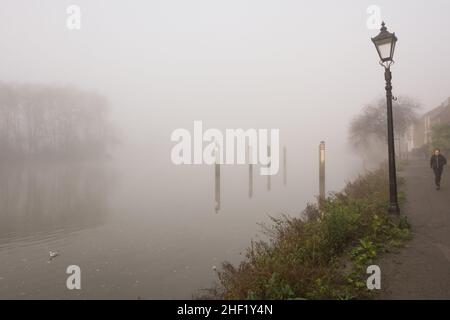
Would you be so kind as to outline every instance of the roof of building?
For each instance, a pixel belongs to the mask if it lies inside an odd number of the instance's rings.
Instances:
[[[425,113],[423,116],[428,116],[432,118],[438,115],[443,112],[446,108],[450,108],[450,98],[449,96],[442,104],[437,107]]]

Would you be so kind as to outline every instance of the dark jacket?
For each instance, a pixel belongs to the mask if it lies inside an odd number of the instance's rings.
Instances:
[[[430,165],[432,169],[438,170],[442,170],[443,168],[443,166],[447,164],[447,160],[446,159],[443,155],[439,154],[440,155],[432,155],[432,156],[430,160]]]

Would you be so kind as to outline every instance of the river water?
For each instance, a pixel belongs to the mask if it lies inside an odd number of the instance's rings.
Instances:
[[[267,191],[267,178],[259,175],[256,167],[254,174],[254,193],[251,200],[248,195],[248,166],[221,166],[221,209],[216,213],[214,209],[214,166],[174,166],[169,158],[153,155],[131,157],[125,153],[109,160],[80,163],[44,163],[29,165],[3,165],[0,170],[0,299],[189,299],[203,288],[210,288],[217,279],[213,266],[219,267],[224,260],[238,264],[251,240],[263,238],[259,223],[269,221],[269,215],[278,216],[282,213],[298,216],[308,201],[313,201],[317,188],[317,168],[312,165],[297,166],[288,161],[287,186],[283,184],[282,171],[271,179],[271,192]],[[81,290],[68,290],[66,286],[66,267],[77,264],[81,270]],[[341,186],[349,173],[337,166],[329,182],[330,188]],[[60,255],[49,261],[49,251],[58,251]]]

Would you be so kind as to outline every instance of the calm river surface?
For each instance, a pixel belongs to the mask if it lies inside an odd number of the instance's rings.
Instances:
[[[268,215],[278,216],[282,213],[298,216],[307,201],[313,201],[317,185],[316,166],[288,170],[288,186],[283,186],[282,172],[272,178],[271,193],[266,190],[267,178],[260,176],[255,168],[253,199],[248,198],[248,166],[223,166],[221,184],[221,209],[217,214],[214,210],[214,166],[174,166],[168,157],[130,157],[125,154],[107,161],[78,164],[70,163],[3,166],[0,170],[0,299],[7,299],[170,299],[189,298],[200,289],[211,287],[216,278],[213,266],[220,267],[221,262],[227,260],[237,264],[242,258],[242,253],[252,240],[261,237],[258,223],[268,221]],[[81,290],[67,290],[66,285],[66,267],[77,264],[81,269]],[[330,188],[342,186],[347,173],[339,167],[330,182]],[[49,262],[49,250],[56,250],[61,254]]]

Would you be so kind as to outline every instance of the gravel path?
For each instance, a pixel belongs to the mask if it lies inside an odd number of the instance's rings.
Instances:
[[[450,299],[450,167],[445,168],[442,180],[442,187],[440,191],[435,190],[432,170],[427,166],[428,160],[413,160],[399,175],[404,177],[406,182],[404,187],[407,197],[407,202],[404,207],[402,214],[406,215],[412,227],[413,238],[406,246],[397,253],[390,253],[384,256],[379,263],[381,270],[381,290],[380,299]]]

